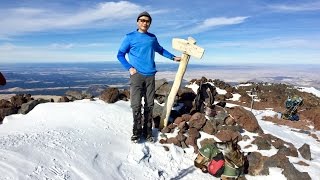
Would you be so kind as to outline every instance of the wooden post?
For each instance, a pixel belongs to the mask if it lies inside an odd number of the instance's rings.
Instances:
[[[160,124],[160,129],[167,126],[168,121],[170,116],[171,110],[174,103],[175,97],[179,89],[189,61],[191,55],[192,56],[201,59],[204,53],[204,49],[200,47],[195,45],[196,44],[196,40],[190,37],[189,36],[188,40],[173,38],[172,43],[173,48],[175,49],[183,52],[180,62],[179,67],[177,72],[170,92],[168,96],[164,110],[161,117]]]

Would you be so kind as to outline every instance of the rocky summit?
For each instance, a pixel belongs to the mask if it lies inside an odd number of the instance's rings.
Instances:
[[[193,147],[195,153],[197,154],[201,148],[208,144],[221,143],[226,143],[235,140],[245,142],[251,142],[244,147],[238,149],[243,152],[245,161],[243,163],[244,168],[243,172],[252,176],[259,175],[268,175],[270,167],[277,167],[283,169],[282,174],[288,179],[311,179],[308,173],[298,171],[289,159],[291,157],[298,157],[299,153],[306,161],[297,162],[305,166],[309,166],[308,161],[312,160],[311,147],[307,143],[300,147],[295,147],[292,143],[285,140],[267,133],[260,127],[259,122],[251,110],[269,110],[275,113],[269,116],[264,116],[261,120],[288,127],[293,131],[309,135],[320,143],[319,137],[315,132],[320,130],[320,98],[310,93],[302,91],[297,87],[284,84],[266,83],[244,82],[233,86],[225,82],[218,79],[208,79],[204,77],[200,79],[192,79],[186,87],[181,87],[176,97],[175,106],[171,113],[170,121],[167,127],[160,130],[161,134],[158,140],[163,146],[165,150],[169,149],[168,143],[183,148]],[[34,107],[41,103],[54,102],[54,99],[35,99],[29,94],[19,94],[7,99],[0,99],[0,122],[6,116],[19,113],[26,114],[31,111]],[[130,92],[125,89],[119,89],[112,87],[106,87],[106,89],[100,89],[100,95],[96,97],[87,91],[83,92],[72,91],[61,97],[57,102],[69,102],[86,98],[94,101],[97,97],[108,103],[113,103],[119,100],[126,101],[130,99]],[[159,124],[166,98],[170,92],[171,84],[162,79],[156,81],[156,85],[155,106],[153,110],[154,128],[159,128]],[[302,101],[293,112],[300,118],[293,121],[288,119],[283,118],[283,114],[289,113],[286,102],[292,96],[300,97]],[[258,150],[265,150],[276,149],[277,153],[271,156],[266,156],[256,151],[248,151],[252,146],[256,146]],[[243,135],[245,131],[255,134],[254,136]],[[202,135],[210,135],[204,139]]]

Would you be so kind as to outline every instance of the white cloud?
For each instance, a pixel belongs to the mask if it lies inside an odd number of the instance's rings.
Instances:
[[[228,25],[239,24],[244,22],[248,17],[234,17],[230,18],[224,17],[218,17],[214,18],[210,18],[203,21],[197,28],[202,29],[204,29],[219,26]]]
[[[283,51],[257,52],[256,50],[253,52],[247,52],[247,51],[240,53],[242,54],[237,53],[221,54],[216,54],[211,51],[211,53],[209,54],[205,54],[203,59],[202,60],[203,64],[207,63],[224,64],[224,63],[229,64],[255,63],[272,64],[320,64],[319,62],[320,54],[316,52],[308,53],[293,52],[287,53],[281,52]]]
[[[0,62],[3,63],[8,63],[35,62],[76,62],[105,61],[116,60],[115,53],[115,52],[96,53],[90,52],[82,53],[76,52],[54,51],[44,50],[46,51],[36,50],[29,50],[31,51],[23,50],[25,51],[21,50],[17,52],[15,52],[11,51],[6,53],[3,57],[2,55]],[[0,53],[4,53],[2,52],[0,51]]]
[[[205,46],[207,47],[216,48],[235,47],[246,48],[291,48],[312,49],[320,49],[320,45],[318,42],[320,41],[317,39],[295,38],[272,38],[270,39],[265,39],[250,41],[240,41],[234,42],[236,41],[228,42],[214,42],[210,44],[206,44]]]
[[[310,3],[291,5],[284,4],[274,5],[268,6],[272,9],[278,11],[293,11],[291,12],[300,11],[313,11],[320,10],[320,2],[312,2],[314,3]]]
[[[4,10],[3,8],[0,12],[0,22],[1,26],[0,33],[0,39],[7,38],[14,35],[18,35],[30,32],[37,32],[46,30],[59,29],[90,28],[96,26],[101,22],[117,19],[124,19],[129,18],[135,15],[142,10],[142,7],[136,4],[126,1],[122,1],[118,2],[107,2],[101,3],[94,7],[79,11],[73,12],[63,12],[56,10],[43,9],[31,8],[19,8]],[[118,22],[116,21],[112,21],[112,23],[104,23],[103,26],[114,25]]]
[[[74,47],[74,44],[73,43],[63,44],[54,43],[49,46],[52,47],[54,49],[70,49]]]
[[[107,47],[113,45],[112,43],[108,44],[109,43],[91,43],[85,44],[69,43],[53,43],[48,46],[48,49],[62,49],[60,50],[67,49],[71,49],[81,48],[98,47]],[[1,45],[0,47],[1,49]]]
[[[116,54],[115,49],[109,48],[109,51],[93,51],[83,50],[83,48],[90,47],[102,47],[106,49],[105,47],[110,47],[110,44],[99,43],[81,44],[72,43],[60,44],[56,43],[45,46],[19,46],[9,43],[4,44],[0,45],[0,55],[1,53],[0,63],[21,62],[77,62],[100,61],[108,61],[116,59],[115,54]]]
[[[184,26],[179,27],[184,30],[182,31],[177,31],[159,35],[162,36],[174,36],[172,35],[178,36],[187,35],[196,34],[207,31],[214,28],[224,26],[239,24],[243,23],[249,17],[244,17],[241,16],[237,17],[218,17],[205,19],[205,20],[197,24],[194,20],[193,23],[194,24],[184,24]]]
[[[188,33],[193,34],[195,34],[207,31],[213,28],[219,27],[221,26],[225,26],[239,24],[243,23],[248,17],[244,17],[238,16],[240,17],[229,17],[231,18],[225,17],[217,17],[206,19],[197,26],[194,26],[196,27],[190,29]]]
[[[66,26],[75,25],[80,25],[102,20],[125,19],[125,18],[132,17],[132,15],[135,15],[140,11],[141,7],[135,4],[125,1],[121,1],[119,2],[111,2],[99,3],[97,7],[93,9],[89,9],[80,13],[73,15],[70,16],[66,19],[59,23],[57,23],[58,27],[59,25],[63,26],[68,25]]]
[[[0,46],[0,52],[3,51],[3,52],[8,51],[15,50],[16,46],[10,43],[6,43],[1,45]]]

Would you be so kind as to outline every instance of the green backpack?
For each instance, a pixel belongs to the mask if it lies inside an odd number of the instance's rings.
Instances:
[[[204,173],[208,172],[212,175],[216,177],[220,177],[224,170],[224,158],[222,153],[217,147],[215,144],[207,144],[205,145],[199,149],[199,151],[198,155],[194,161],[195,166],[201,169]]]

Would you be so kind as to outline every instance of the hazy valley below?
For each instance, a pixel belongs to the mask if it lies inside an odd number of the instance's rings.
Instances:
[[[104,86],[104,85],[122,88],[127,88],[129,84],[129,73],[123,69],[119,63],[115,62],[109,62],[107,63],[65,63],[13,64],[0,64],[1,72],[7,77],[7,85],[0,88],[0,94],[10,94],[29,93],[33,95],[39,94],[48,95],[62,95],[68,90],[84,90],[92,86]],[[320,88],[319,71],[320,73],[320,65],[203,65],[189,64],[186,72],[184,76],[184,83],[188,83],[192,79],[197,79],[204,77],[211,79],[219,79],[224,81],[233,85],[243,82],[251,81],[254,82],[260,82],[281,83],[299,86]],[[160,79],[164,78],[168,81],[173,81],[178,67],[178,63],[163,64],[159,63],[157,66],[158,72],[155,79]]]

